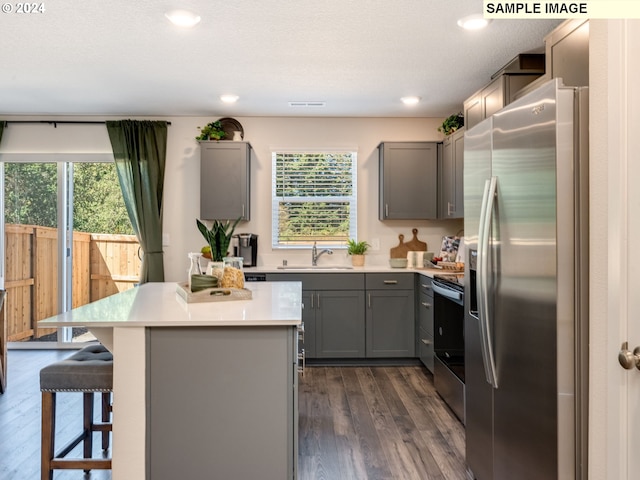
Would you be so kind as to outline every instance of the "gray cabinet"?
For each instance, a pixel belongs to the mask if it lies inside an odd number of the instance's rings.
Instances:
[[[241,217],[244,221],[250,219],[250,175],[251,145],[247,142],[225,141],[200,141],[201,153],[201,191],[200,218],[204,220],[235,220]]]
[[[167,327],[147,329],[149,367],[147,372],[148,390],[148,405],[147,438],[152,440],[149,445],[148,477],[157,480],[230,478],[251,479],[295,479],[297,470],[298,422],[298,375],[296,365],[297,337],[296,327]]]
[[[363,358],[365,354],[365,318],[364,273],[318,273],[269,273],[266,277],[267,281],[301,281],[303,292],[303,320],[305,327],[304,345],[306,358]]]
[[[564,22],[545,38],[545,43],[547,72],[550,78],[562,77],[565,86],[589,86],[589,21],[582,19],[573,19]]]
[[[469,129],[495,113],[514,100],[517,92],[530,83],[538,78],[542,74],[505,74],[500,75],[495,78],[487,85],[475,93],[464,102],[464,107],[465,127]]]
[[[438,146],[436,142],[382,142],[379,146],[379,220],[396,219],[437,219],[437,180]]]
[[[431,285],[431,279],[423,276],[418,276],[418,283],[417,287],[418,293],[416,309],[418,317],[418,340],[417,345],[419,358],[429,371],[433,374],[434,368],[434,322],[433,291]]]
[[[414,274],[399,274],[373,273],[366,275],[366,295],[367,299],[366,322],[366,354],[367,358],[384,357],[415,357]]]
[[[464,144],[464,134],[465,128],[461,128],[452,134],[446,137],[443,142],[439,173],[439,210],[438,217],[443,219],[456,218],[463,218],[464,214],[463,201],[464,197],[463,186]]]

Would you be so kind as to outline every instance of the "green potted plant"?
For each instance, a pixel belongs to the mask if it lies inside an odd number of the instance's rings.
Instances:
[[[464,117],[461,111],[459,113],[450,116],[445,119],[440,127],[438,127],[438,131],[444,133],[445,135],[449,135],[453,133],[458,129],[464,126]]]
[[[349,239],[347,243],[347,252],[352,258],[352,264],[355,266],[364,266],[364,256],[370,246],[366,241],[361,241],[359,242],[354,239]]]
[[[195,137],[198,141],[207,140],[220,140],[225,138],[226,134],[223,129],[220,121],[215,121],[209,123],[203,127],[197,127],[201,129],[201,134]]]
[[[234,230],[242,217],[239,217],[233,224],[228,220],[224,222],[214,219],[210,230],[204,223],[197,219],[197,226],[209,246],[203,248],[202,252],[205,257],[215,262],[222,262],[224,257],[228,256],[228,250]]]

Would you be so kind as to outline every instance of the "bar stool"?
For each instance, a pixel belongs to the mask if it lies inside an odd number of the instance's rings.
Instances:
[[[40,387],[42,394],[41,480],[52,480],[54,469],[83,469],[86,473],[93,469],[111,469],[111,458],[92,458],[93,432],[102,432],[102,449],[106,451],[109,447],[111,396],[113,388],[113,356],[104,346],[97,344],[85,347],[66,359],[44,367],[40,372]],[[56,392],[83,392],[83,431],[56,454],[55,446]],[[95,423],[93,417],[94,394],[101,393],[102,401],[102,423]],[[83,441],[83,458],[70,459],[64,457]]]

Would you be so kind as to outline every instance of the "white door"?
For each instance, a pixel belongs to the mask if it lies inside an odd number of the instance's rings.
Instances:
[[[640,478],[640,460],[636,447],[640,444],[640,370],[634,367],[630,370],[622,369],[617,358],[623,342],[627,341],[631,351],[640,344],[640,251],[637,246],[640,235],[640,94],[638,83],[640,74],[640,20],[610,20],[606,21],[591,21],[590,59],[591,115],[591,282],[589,466],[589,478],[628,480]]]
[[[626,42],[625,55],[626,72],[624,73],[627,113],[626,136],[627,140],[626,151],[623,157],[626,161],[627,172],[626,177],[626,190],[629,196],[626,203],[628,232],[626,246],[626,255],[620,260],[625,260],[628,266],[627,289],[628,307],[623,318],[622,332],[626,329],[626,336],[622,335],[623,339],[628,341],[631,350],[640,345],[640,256],[636,240],[640,238],[640,90],[637,83],[640,75],[640,20],[629,20],[623,29]],[[621,417],[627,421],[621,435],[626,451],[626,464],[625,479],[636,479],[640,477],[640,456],[637,448],[640,443],[640,370],[635,368],[630,371],[624,371],[622,383],[626,398],[622,397],[622,403],[627,413]]]

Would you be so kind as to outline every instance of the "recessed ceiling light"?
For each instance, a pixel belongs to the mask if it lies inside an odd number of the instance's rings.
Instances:
[[[484,18],[482,14],[474,14],[462,18],[457,21],[458,26],[467,30],[476,30],[481,29],[487,27],[491,20]]]
[[[225,94],[220,96],[220,100],[223,102],[228,103],[235,103],[239,98],[239,96],[238,95],[230,94]]]
[[[420,102],[421,98],[422,97],[414,96],[405,96],[407,97],[402,97],[401,100],[405,105],[414,105]]]
[[[181,27],[189,28],[194,26],[200,22],[201,18],[200,16],[192,12],[185,10],[173,10],[165,13],[165,17],[171,21],[175,25]]]

